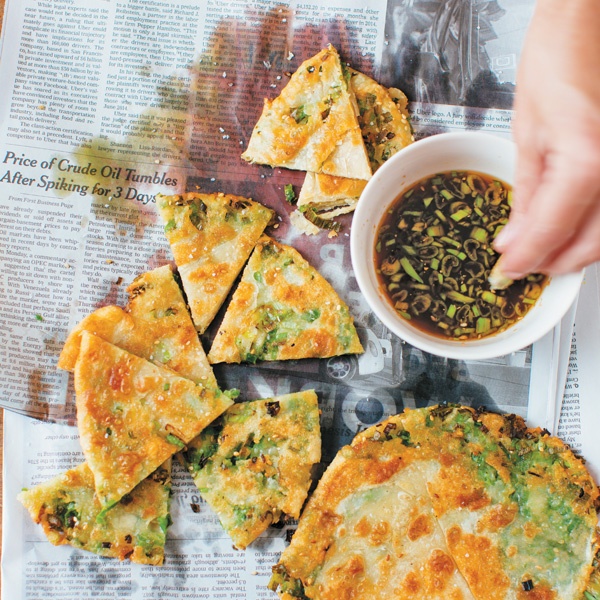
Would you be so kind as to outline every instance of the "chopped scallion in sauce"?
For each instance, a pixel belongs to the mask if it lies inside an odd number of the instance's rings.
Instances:
[[[434,175],[420,181],[400,195],[380,223],[375,243],[375,264],[381,288],[398,314],[426,332],[442,337],[460,340],[477,339],[505,330],[526,314],[538,299],[547,280],[543,274],[532,274],[503,290],[491,290],[488,277],[499,256],[492,248],[493,240],[508,221],[512,197],[511,186],[479,172],[454,171]]]

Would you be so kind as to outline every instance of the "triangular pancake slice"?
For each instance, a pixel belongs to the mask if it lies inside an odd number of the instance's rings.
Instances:
[[[358,123],[356,104],[348,83],[348,73],[342,65],[336,50],[330,46],[300,65],[278,97],[271,101],[265,98],[263,111],[254,129],[247,149],[242,155],[243,159],[255,163],[367,180],[371,177],[371,170]]]
[[[207,359],[178,284],[169,265],[165,265],[137,277],[127,289],[130,299],[125,309],[115,306],[102,307],[83,319],[68,336],[58,361],[58,367],[69,371],[73,370],[79,353],[81,332],[85,330],[129,352],[158,364],[167,366],[183,376],[197,383],[216,386],[216,380]]]
[[[133,355],[83,330],[81,337],[81,345],[74,371],[78,427],[82,449],[94,477],[99,500],[103,506],[109,506],[119,500],[175,453],[180,450],[212,421],[231,405],[231,400],[217,389],[204,387],[181,377],[174,372]]]
[[[86,462],[32,489],[21,492],[18,497],[36,523],[41,525],[49,541],[55,545],[67,544],[103,556],[130,560],[136,563],[158,565],[163,563],[167,527],[170,523],[169,510],[170,482],[170,461],[166,462],[109,510],[105,511],[96,497],[93,475]]]
[[[187,465],[202,496],[215,512],[237,548],[243,549],[259,536],[270,524],[278,521],[283,514],[298,518],[311,482],[311,467],[320,460],[321,444],[317,395],[311,390],[257,401],[234,404],[213,424],[202,432],[188,447],[184,455]]]
[[[307,172],[298,199],[298,206],[301,213],[311,209],[322,219],[331,219],[342,214],[346,214],[354,210],[367,183],[363,180],[330,176],[311,172]]]
[[[309,358],[319,358],[363,351],[349,309],[332,287],[294,248],[278,243],[267,236],[263,236],[251,256],[214,340],[208,359],[212,364],[222,362],[232,363]]]
[[[351,70],[351,85],[356,95],[359,112],[359,123],[369,158],[370,164],[374,172],[394,154],[413,142],[414,138],[407,109],[408,99],[402,91],[396,88],[385,88],[369,77],[355,70]]]
[[[373,173],[394,154],[414,141],[407,110],[407,97],[397,88],[385,88],[369,77],[350,68],[350,87],[354,94],[359,108],[358,120]],[[298,207],[312,208],[320,218],[328,219],[353,211],[366,184],[364,180],[352,178],[333,177],[328,175],[308,172],[298,198]]]
[[[256,243],[274,214],[271,210],[257,202],[242,197],[222,194],[205,194],[190,193],[176,196],[157,196],[158,207],[164,223],[165,234],[170,244],[192,315],[193,321],[199,333],[204,332],[215,316]]]

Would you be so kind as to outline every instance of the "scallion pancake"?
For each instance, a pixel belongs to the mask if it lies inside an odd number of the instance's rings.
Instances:
[[[18,497],[36,523],[41,525],[49,541],[56,546],[66,544],[103,556],[130,560],[137,563],[159,565],[163,563],[166,531],[169,524],[170,470],[171,466],[169,460],[108,510],[104,509],[96,495],[93,475],[86,462],[31,489],[22,491]]]
[[[74,371],[78,427],[82,449],[94,477],[99,501],[104,507],[116,503],[176,452],[180,450],[231,405],[232,401],[216,388],[202,386],[180,376],[174,372],[133,355],[83,330],[81,337],[81,344]]]
[[[260,535],[270,524],[275,523],[284,515],[298,519],[311,482],[311,469],[320,459],[321,443],[317,397],[314,391],[310,390],[272,398],[235,404],[191,442],[184,454],[185,461],[202,496],[216,513],[237,548],[243,549]]]
[[[164,223],[164,230],[172,251],[189,305],[193,321],[199,333],[203,333],[215,316],[256,243],[274,214],[272,210],[251,199],[220,193],[208,194],[189,193],[181,195],[169,196],[157,195],[157,206]]]
[[[465,407],[451,405],[406,411],[357,435],[352,444],[341,449],[319,483],[300,520],[298,529],[275,569],[270,588],[279,590],[280,597],[317,599],[440,598],[490,600],[581,600],[589,582],[598,545],[597,518],[598,489],[581,461],[559,440],[538,429],[528,429],[521,418],[481,412]]]
[[[232,363],[327,357],[350,353],[361,353],[363,349],[348,308],[330,284],[294,248],[277,242],[267,236],[263,236],[252,253],[213,342],[208,357],[210,363],[228,362]]]
[[[58,367],[69,371],[73,370],[79,353],[81,332],[85,330],[137,356],[168,367],[185,377],[197,383],[216,385],[216,381],[199,339],[181,291],[170,266],[166,265],[138,276],[128,288],[130,298],[126,307],[106,306],[98,309],[83,319],[70,333],[59,358]]]

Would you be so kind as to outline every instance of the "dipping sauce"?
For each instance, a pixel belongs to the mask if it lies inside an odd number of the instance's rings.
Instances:
[[[487,278],[500,255],[492,249],[492,242],[508,221],[512,196],[512,186],[479,172],[454,171],[436,174],[424,179],[402,193],[394,202],[379,226],[376,238],[375,265],[381,287],[389,301],[399,315],[420,329],[440,337],[462,340],[477,339],[505,330],[525,315],[538,299],[547,280],[546,275],[534,274],[515,282],[505,290],[492,290]]]

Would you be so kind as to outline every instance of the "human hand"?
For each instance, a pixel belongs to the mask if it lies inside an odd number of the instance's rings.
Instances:
[[[540,0],[528,32],[517,79],[516,113],[513,131],[518,150],[513,203],[509,223],[499,235],[493,247],[501,253],[500,266],[503,273],[515,280],[531,272],[557,274],[579,270],[600,258],[600,0]]]

